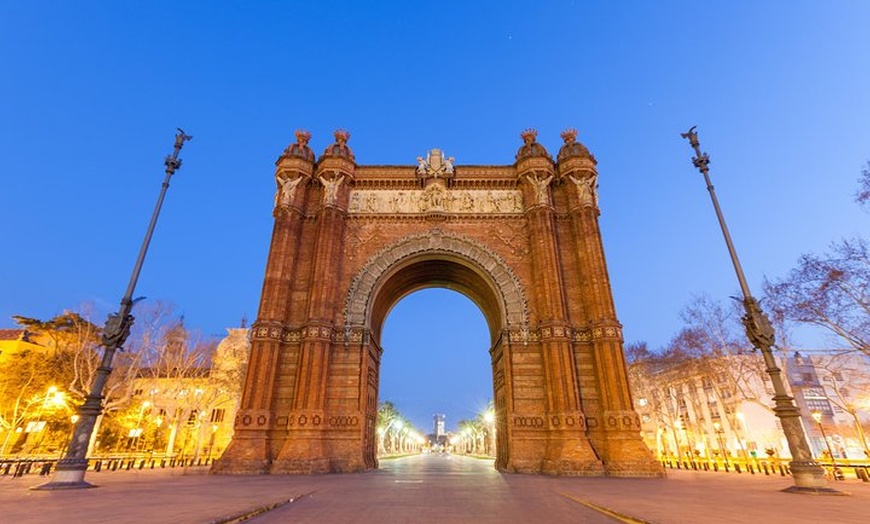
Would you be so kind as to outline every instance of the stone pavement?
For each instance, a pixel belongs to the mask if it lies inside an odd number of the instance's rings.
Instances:
[[[87,480],[100,486],[96,489],[52,492],[29,490],[45,479],[32,475],[21,478],[0,477],[0,523],[231,523],[251,516],[249,523],[465,523],[597,523],[630,522],[677,523],[801,522],[866,523],[870,517],[870,483],[851,480],[831,484],[850,496],[795,495],[778,491],[791,485],[788,478],[670,470],[668,479],[575,478],[504,474],[492,470],[492,461],[458,456],[430,454],[381,461],[381,470],[356,474],[299,476],[207,476],[203,469],[89,472]]]

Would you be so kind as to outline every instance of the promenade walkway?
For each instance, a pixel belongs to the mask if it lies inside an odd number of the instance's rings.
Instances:
[[[790,485],[788,478],[671,470],[667,479],[574,478],[500,474],[492,469],[492,461],[458,456],[431,454],[384,460],[377,471],[356,474],[300,476],[207,476],[204,469],[124,471],[89,473],[87,479],[101,487],[87,490],[45,492],[28,489],[46,479],[34,476],[0,478],[0,523],[217,523],[244,522],[257,523],[440,523],[508,524],[517,523],[606,523],[623,522],[688,523],[791,522],[866,523],[870,517],[870,483],[851,480],[831,484],[850,496],[795,495],[778,491]]]

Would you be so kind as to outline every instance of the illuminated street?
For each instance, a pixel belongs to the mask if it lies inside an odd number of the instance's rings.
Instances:
[[[382,460],[380,470],[365,473],[337,475],[305,475],[223,476],[205,475],[203,470],[153,470],[88,473],[88,480],[100,486],[96,489],[48,492],[27,489],[43,481],[37,474],[20,478],[0,477],[0,504],[3,522],[58,523],[71,521],[70,507],[75,506],[75,520],[92,523],[229,523],[263,512],[245,522],[266,523],[288,522],[299,523],[524,523],[528,522],[571,523],[641,522],[670,523],[693,522],[716,523],[753,521],[771,524],[792,521],[796,513],[806,522],[866,523],[866,510],[870,505],[870,484],[851,479],[835,485],[852,496],[819,496],[787,494],[778,491],[792,484],[790,479],[773,476],[668,470],[668,479],[579,478],[505,474],[493,470],[491,461],[458,456],[432,454]],[[610,510],[617,518],[603,513]]]

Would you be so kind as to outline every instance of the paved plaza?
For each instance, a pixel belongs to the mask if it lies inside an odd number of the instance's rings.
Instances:
[[[852,480],[835,483],[850,496],[790,495],[779,491],[791,484],[788,478],[705,472],[669,471],[668,479],[577,478],[503,474],[492,469],[492,461],[459,456],[433,454],[383,460],[378,471],[354,474],[298,476],[217,476],[205,474],[204,469],[89,472],[87,480],[100,486],[96,489],[50,492],[29,490],[45,479],[35,475],[0,478],[0,523],[226,523],[243,521],[253,523],[476,523],[596,523],[633,522],[671,523],[804,522],[852,523],[866,522],[870,513],[870,484]]]

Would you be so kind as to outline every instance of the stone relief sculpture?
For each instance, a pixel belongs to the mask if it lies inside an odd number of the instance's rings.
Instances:
[[[434,184],[423,190],[351,190],[348,212],[352,214],[373,214],[380,213],[403,214],[416,214],[437,211],[458,214],[510,214],[523,213],[522,194],[516,190],[448,190],[440,184]]]
[[[568,176],[575,185],[577,192],[579,204],[583,206],[597,206],[598,202],[597,187],[597,174],[590,177],[586,177],[578,179],[571,175]]]
[[[289,206],[292,202],[297,185],[302,181],[302,177],[298,177],[294,179],[290,179],[289,177],[276,177],[276,180],[280,187],[276,192],[275,199],[275,205]]]
[[[324,196],[323,201],[324,205],[334,205],[336,201],[338,189],[346,176],[342,175],[340,177],[329,180],[321,176],[318,177],[320,182],[324,187]]]
[[[527,175],[527,179],[534,189],[535,191],[537,205],[545,205],[549,204],[548,193],[547,189],[554,176],[551,175],[543,180],[537,176]]]

